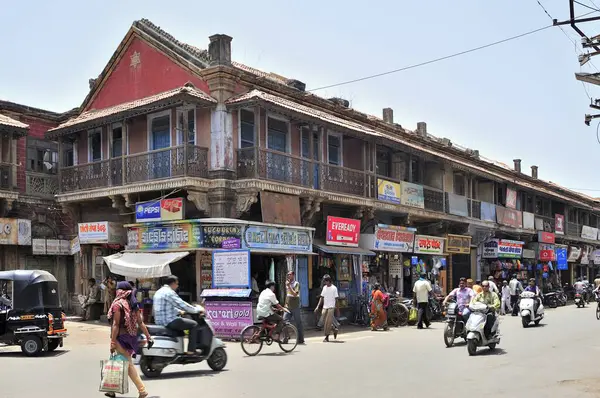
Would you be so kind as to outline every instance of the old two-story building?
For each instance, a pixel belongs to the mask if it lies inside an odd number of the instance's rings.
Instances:
[[[25,177],[19,196],[30,190],[54,190],[55,201],[46,198],[49,210],[35,222],[55,218],[78,227],[62,236],[54,226],[56,238],[77,236],[81,247],[71,268],[74,294],[84,291],[86,278],[103,279],[108,272],[101,257],[119,252],[192,252],[170,266],[183,279],[182,290],[195,300],[201,289],[212,286],[211,251],[228,246],[251,249],[251,272],[259,288],[269,276],[281,282],[287,270],[295,269],[302,286],[302,305],[313,306],[322,275],[333,275],[348,306],[375,279],[390,289],[409,293],[412,281],[419,272],[428,272],[444,289],[455,285],[461,276],[504,278],[515,272],[555,283],[572,280],[573,276],[595,274],[600,207],[599,201],[540,179],[534,166],[530,175],[522,172],[519,159],[512,168],[484,158],[478,152],[428,134],[426,122],[411,131],[394,122],[393,111],[386,107],[381,118],[356,111],[343,98],[323,98],[306,91],[304,82],[257,70],[232,60],[232,38],[225,35],[210,36],[207,51],[182,42],[147,20],[135,21],[99,76],[90,80],[90,91],[76,112],[66,115],[44,116],[17,112],[19,121],[31,127],[17,126],[11,137],[26,146],[52,150],[50,169],[46,169],[45,157],[26,166],[6,152],[17,178]],[[51,121],[44,138],[33,136],[33,124],[28,118]],[[55,186],[40,184],[42,178],[58,182]]]
[[[58,152],[57,143],[46,139],[45,134],[48,129],[55,127],[69,117],[70,113],[60,114],[0,100],[0,223],[2,227],[0,235],[0,270],[23,269],[41,269],[49,271],[55,275],[59,281],[63,302],[69,303],[69,292],[74,292],[73,256],[71,255],[70,242],[74,235],[72,222],[68,215],[64,214],[56,203],[55,196],[58,192]]]

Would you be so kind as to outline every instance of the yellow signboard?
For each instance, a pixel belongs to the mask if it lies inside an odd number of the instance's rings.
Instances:
[[[399,183],[394,182],[382,179],[378,179],[378,200],[384,201],[397,204],[401,204],[401,187]]]

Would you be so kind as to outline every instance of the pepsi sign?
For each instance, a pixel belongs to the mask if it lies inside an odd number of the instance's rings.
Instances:
[[[161,200],[156,201],[139,203],[136,204],[136,222],[156,222],[161,221]]]

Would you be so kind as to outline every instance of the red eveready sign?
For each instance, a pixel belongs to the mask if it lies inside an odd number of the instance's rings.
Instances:
[[[338,217],[328,216],[327,221],[327,225],[326,244],[340,246],[344,246],[357,247],[359,242],[360,228],[360,220],[351,219]]]

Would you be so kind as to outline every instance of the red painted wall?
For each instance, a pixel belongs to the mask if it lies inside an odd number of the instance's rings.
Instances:
[[[94,99],[85,110],[100,109],[146,97],[175,88],[183,86],[186,82],[191,82],[198,88],[209,94],[208,85],[196,76],[179,66],[166,56],[138,38],[134,38],[125,51],[121,59],[107,79]],[[135,52],[139,53],[140,63],[135,67],[131,66],[131,57]]]
[[[17,147],[17,185],[20,193],[26,193],[26,179],[25,175],[27,164],[26,149],[27,137],[23,137],[18,140]],[[44,134],[49,129],[58,126],[55,123],[33,118],[29,118],[22,115],[19,120],[24,123],[28,124],[30,128],[28,136],[37,139],[45,139]]]

